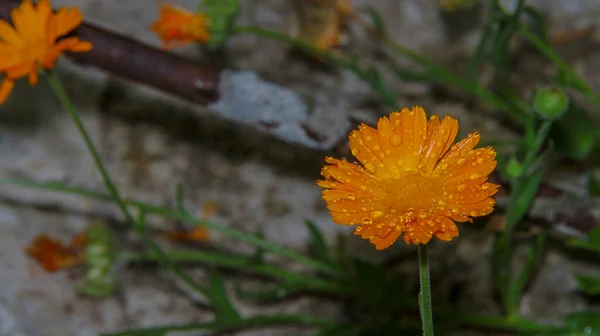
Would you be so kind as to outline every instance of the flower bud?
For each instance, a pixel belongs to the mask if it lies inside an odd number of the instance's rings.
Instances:
[[[561,88],[555,87],[539,88],[534,94],[533,101],[533,110],[541,117],[545,119],[559,119],[566,113],[569,107],[569,97]]]
[[[232,34],[240,7],[238,0],[204,0],[197,6],[197,11],[206,14],[208,21],[208,29],[210,37],[206,45],[211,50],[217,49],[224,45]]]

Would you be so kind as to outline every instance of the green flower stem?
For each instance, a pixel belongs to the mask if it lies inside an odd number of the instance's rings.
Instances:
[[[252,245],[274,254],[297,262],[308,266],[334,277],[338,277],[341,275],[333,268],[327,264],[303,255],[297,252],[256,236],[217,224],[201,220],[192,216],[188,213],[184,213],[180,211],[147,203],[132,200],[127,203],[148,213],[159,214],[163,216],[194,224],[222,234],[229,237]],[[111,202],[112,198],[104,194],[81,188],[67,186],[59,182],[38,182],[19,179],[0,179],[0,184],[25,187],[35,189],[74,194],[89,198]]]
[[[113,183],[105,167],[104,166],[99,154],[92,142],[84,125],[79,115],[76,111],[71,101],[68,96],[64,87],[60,81],[53,72],[49,71],[48,74],[48,78],[51,86],[56,95],[73,120],[79,132],[83,139],[90,154],[92,155],[94,162],[102,177],[104,184],[108,190],[112,198],[117,204],[126,220],[133,225],[135,221],[128,209],[118,190]]]
[[[88,150],[92,156],[95,164],[102,176],[104,184],[109,191],[111,198],[119,207],[127,222],[133,225],[136,230],[145,244],[158,255],[162,264],[173,272],[177,276],[189,286],[207,298],[207,291],[179,268],[175,265],[171,264],[169,260],[164,257],[164,253],[157,244],[148,237],[145,231],[145,219],[142,213],[139,221],[135,221],[125,202],[121,196],[118,189],[113,183],[102,161],[98,152],[93,144],[85,127],[80,117],[68,96],[64,87],[56,75],[52,72],[48,72],[48,78],[51,86],[64,107],[70,114],[80,134],[84,140]]]
[[[209,330],[216,334],[222,334],[226,332],[271,326],[294,325],[312,327],[328,327],[333,324],[328,321],[311,316],[301,315],[293,315],[281,314],[279,315],[265,315],[247,318],[242,320],[224,324],[216,322],[208,322],[184,325],[178,325],[139,329],[122,332],[110,333],[105,333],[98,336],[142,336],[163,335],[169,332],[201,330]]]
[[[419,244],[418,247],[419,275],[420,283],[419,302],[419,306],[422,324],[423,336],[434,336],[432,306],[430,284],[430,274],[428,257],[427,246],[426,244]]]
[[[185,250],[172,250],[166,253],[168,258],[173,262],[180,263],[198,263],[207,264],[212,266],[225,267],[243,271],[252,274],[263,275],[275,279],[280,280],[289,285],[298,286],[298,290],[310,290],[317,291],[329,294],[342,295],[354,295],[353,291],[338,283],[322,279],[316,278],[310,275],[305,275],[285,270],[273,265],[261,263],[253,263],[251,259],[247,257],[223,253],[205,251]],[[133,252],[125,252],[120,255],[119,259],[128,262],[154,262],[158,261],[157,256],[152,254]]]
[[[532,44],[559,69],[569,76],[574,82],[576,87],[600,110],[600,98],[593,90],[588,83],[575,72],[558,54],[553,48],[533,33],[526,27],[521,25],[519,31],[524,38]]]

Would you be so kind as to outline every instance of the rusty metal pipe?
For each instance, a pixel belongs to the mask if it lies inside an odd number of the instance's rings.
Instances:
[[[85,53],[66,53],[69,57],[80,63],[91,65],[126,78],[201,104],[208,104],[214,102],[218,99],[219,72],[202,66],[192,61],[139,42],[131,38],[114,33],[94,25],[85,22],[70,34],[80,36],[80,39],[93,43],[93,49]],[[0,19],[11,22],[10,10],[18,5],[19,1],[7,0],[0,0]]]

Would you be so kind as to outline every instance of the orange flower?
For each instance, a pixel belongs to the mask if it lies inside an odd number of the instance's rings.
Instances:
[[[160,18],[152,24],[151,29],[160,37],[163,42],[163,47],[168,49],[189,44],[193,42],[206,43],[210,37],[207,26],[208,22],[206,14],[202,13],[193,13],[176,6],[166,4],[161,5]]]
[[[415,106],[412,110],[405,108],[386,117],[380,118],[376,130],[363,124],[349,136],[351,152],[362,164],[353,163],[328,157],[322,173],[325,179],[316,183],[324,188],[323,197],[327,204],[334,222],[344,225],[358,225],[354,234],[371,241],[379,251],[393,244],[403,232],[406,244],[427,244],[433,235],[447,242],[459,235],[455,222],[472,222],[471,217],[487,215],[493,211],[495,201],[490,197],[497,192],[499,185],[486,182],[488,175],[496,168],[495,151],[492,147],[474,149],[480,138],[479,133],[474,133],[452,146],[458,131],[458,120],[445,116],[442,121],[434,115],[427,121],[424,109]]]
[[[63,52],[83,52],[88,51],[92,48],[92,44],[81,40],[77,37],[69,37],[57,40],[61,37],[69,33],[82,23],[83,18],[77,7],[70,9],[62,8],[54,15],[48,0],[40,0],[35,7],[30,0],[24,0],[19,7],[12,10],[11,14],[14,27],[8,23],[0,20],[0,73],[4,73],[4,79],[0,87],[0,104],[4,102],[14,87],[14,81],[28,75],[30,85],[36,85],[38,78],[38,71],[40,67],[47,69],[53,68],[56,60]]]

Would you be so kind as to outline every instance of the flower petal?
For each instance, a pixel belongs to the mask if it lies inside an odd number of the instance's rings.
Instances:
[[[23,45],[23,41],[16,31],[8,22],[0,20],[0,41],[3,41],[15,47],[20,47]]]
[[[446,116],[438,127],[432,131],[432,130],[428,128],[428,136],[425,142],[423,150],[420,157],[424,174],[431,175],[436,165],[441,158],[450,147],[454,141],[458,132],[458,122],[456,119]],[[430,127],[436,124],[430,121]]]
[[[83,16],[77,7],[66,9],[68,8],[62,8],[57,11],[56,14],[52,15],[48,21],[47,27],[46,40],[47,43],[51,44],[55,43],[58,38],[63,36],[69,33],[73,30],[83,22]]]
[[[13,89],[14,87],[14,81],[11,80],[7,78],[4,78],[4,79],[0,85],[0,104],[3,104],[6,100]]]
[[[396,223],[391,222],[381,225],[379,228],[373,224],[369,225],[362,225],[356,228],[354,234],[364,239],[368,239],[375,247],[378,250],[382,250],[387,248],[393,244],[399,237],[402,233],[402,226],[397,225]]]
[[[418,171],[419,155],[422,149],[423,143],[426,137],[427,129],[427,122],[424,110],[420,107],[416,106],[411,110],[404,108],[399,112],[391,113],[390,120],[395,129],[395,133],[400,137],[393,143],[399,143],[396,156],[400,161],[398,163],[403,171]]]
[[[457,227],[456,225],[451,219],[447,218],[442,218],[442,222],[440,226],[436,232],[435,231],[435,236],[440,239],[445,241],[449,241],[453,239],[454,238],[459,236],[459,232]]]
[[[496,153],[494,149],[489,147],[472,150],[463,155],[452,165],[448,165],[448,170],[454,172],[452,177],[449,173],[446,179],[447,184],[457,183],[480,184],[484,182],[489,174],[496,168],[497,163],[495,159]]]
[[[353,131],[349,138],[349,144],[351,149],[351,153],[358,159],[367,170],[370,173],[382,179],[392,177],[389,167],[385,165],[384,161],[375,153],[380,152],[382,155],[380,141],[376,130],[366,125],[362,124],[359,127],[358,131]]]

